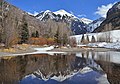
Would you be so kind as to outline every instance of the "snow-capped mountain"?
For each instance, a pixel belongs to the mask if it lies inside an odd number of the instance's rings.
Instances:
[[[80,18],[81,21],[86,24],[89,24],[93,22],[94,21],[86,18]]]
[[[70,28],[73,33],[74,34],[78,35],[79,34],[83,34],[87,32],[86,27],[86,23],[90,22],[90,19],[88,22],[88,19],[84,19],[84,21],[80,20],[79,18],[72,14],[64,10],[59,10],[55,12],[52,12],[49,10],[41,12],[37,15],[36,14],[36,18],[40,20],[46,22],[44,21],[48,21],[48,19],[50,19],[56,22],[63,22],[69,25]]]
[[[67,12],[64,10],[59,10],[55,12],[52,12],[57,15],[65,16],[68,15],[66,16],[77,18],[77,17],[72,14]]]
[[[51,19],[58,22],[59,21],[70,23],[72,20],[79,20],[79,18],[78,18],[74,15],[64,10],[60,10],[53,12],[49,10],[44,11],[40,12],[37,16],[36,14],[36,18],[42,21],[48,21],[46,20]]]
[[[96,20],[95,20],[87,25],[87,32],[93,32],[96,28],[100,26],[100,24],[106,19],[102,17],[100,18]]]
[[[37,16],[36,14],[36,18],[42,21],[44,21],[46,19],[55,19],[55,17],[54,13],[49,10],[44,11],[40,12]]]
[[[77,35],[82,34],[84,34],[88,32],[93,32],[96,28],[100,26],[100,24],[106,19],[102,17],[96,20],[93,20],[95,21],[85,18],[79,18],[72,14],[64,10],[60,10],[53,12],[49,10],[44,11],[40,12],[37,16],[36,14],[36,18],[40,20],[45,22],[49,20],[48,19],[52,20],[56,22],[64,22],[68,24],[73,34]]]

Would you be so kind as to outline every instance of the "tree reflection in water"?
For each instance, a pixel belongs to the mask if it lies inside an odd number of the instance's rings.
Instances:
[[[97,84],[98,82],[100,83],[102,79],[99,78],[104,78],[105,81],[105,72],[107,75],[107,77],[110,83],[116,82],[118,83],[120,79],[119,72],[120,74],[120,65],[116,63],[111,62],[112,57],[111,54],[112,53],[105,52],[102,54],[100,54],[104,52],[93,52],[85,51],[83,52],[82,52],[74,54],[62,55],[60,54],[51,56],[46,54],[30,55],[23,56],[7,57],[1,57],[0,60],[0,84],[14,84],[18,83],[25,84],[27,83],[28,84],[31,82],[32,84],[36,84],[43,83],[43,84],[47,82],[49,84],[58,83],[67,84],[65,83],[73,84],[73,83],[77,84],[84,83],[84,84],[91,83],[91,84],[93,83]]]

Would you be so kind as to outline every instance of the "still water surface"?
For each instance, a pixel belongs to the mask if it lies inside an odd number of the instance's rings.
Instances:
[[[45,54],[28,55],[22,56],[11,56],[13,57],[7,56],[0,57],[0,84],[120,84],[120,52],[115,52],[111,51],[107,52],[101,52],[87,51],[83,51],[85,52],[81,52],[69,54],[64,55],[64,54],[49,55]]]

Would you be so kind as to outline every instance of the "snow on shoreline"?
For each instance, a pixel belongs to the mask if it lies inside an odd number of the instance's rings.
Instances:
[[[37,51],[26,53],[14,54],[10,53],[0,54],[0,56],[16,56],[25,55],[38,54],[47,54],[51,55],[58,54],[66,54],[66,52],[53,52],[48,50],[53,50],[55,48],[52,46],[48,47],[38,48],[34,48],[32,49]]]
[[[104,42],[101,42],[97,43],[90,43],[86,46],[95,47],[99,47],[112,49],[120,49],[120,42],[108,43]]]
[[[34,48],[34,50],[40,51],[44,51],[53,50],[55,48],[52,46],[48,47],[40,48]]]

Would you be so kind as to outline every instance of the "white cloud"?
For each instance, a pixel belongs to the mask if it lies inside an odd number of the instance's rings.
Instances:
[[[32,13],[28,12],[28,14],[35,16],[40,13],[37,12],[35,11]]]
[[[111,3],[107,5],[103,5],[100,7],[98,7],[96,12],[94,13],[102,17],[106,17],[106,15],[109,9],[113,7],[112,6],[116,3]]]
[[[82,15],[76,15],[79,17],[86,17],[86,15],[84,14],[80,14]]]

